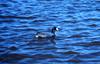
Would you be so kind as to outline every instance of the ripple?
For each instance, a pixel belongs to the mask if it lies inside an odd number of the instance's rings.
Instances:
[[[90,20],[96,21],[100,21],[100,18],[87,18],[83,20],[90,21],[88,20],[92,21]]]
[[[29,17],[25,16],[27,17],[21,16],[0,16],[0,18],[10,18],[21,19],[33,19],[38,17],[31,16]]]
[[[93,27],[97,27],[97,25],[95,24],[91,24],[87,26]]]
[[[7,47],[3,46],[0,45],[0,56],[6,52],[7,51]]]
[[[93,42],[89,42],[82,45],[91,46],[100,46],[100,41],[91,41]]]
[[[0,7],[11,7],[9,6],[11,5],[7,4],[0,3]]]
[[[96,11],[100,11],[99,7],[98,9],[97,7]]]
[[[30,56],[23,54],[5,54],[7,55],[2,55],[0,58],[1,61],[14,62],[12,61],[20,60],[25,58],[29,58]]]
[[[91,62],[91,61],[96,62],[100,61],[98,58],[100,58],[97,56],[100,56],[100,53],[99,55],[100,52],[94,52],[95,53],[84,54],[76,56],[82,60],[82,61]]]
[[[83,61],[76,59],[75,59],[71,59],[66,62],[78,62],[76,63],[81,62]]]
[[[15,46],[11,46],[10,48],[9,46],[9,50],[15,50],[19,49]]]
[[[4,26],[2,27],[0,27],[0,30],[6,30],[10,29],[10,27]]]
[[[60,52],[58,53],[65,54],[69,54],[67,55],[72,54],[80,54],[77,52],[73,51],[70,51],[66,52]]]
[[[51,54],[35,54],[37,55],[32,55],[33,58],[38,59],[49,59],[53,58],[57,58],[59,57]]]
[[[9,18],[5,18],[4,20],[4,18],[0,18],[0,22],[6,22],[4,23],[9,22],[16,22],[18,19]],[[20,21],[21,20],[19,20],[19,21]]]
[[[76,34],[68,37],[69,38],[78,38],[87,37],[84,35],[80,34]]]
[[[5,42],[3,41],[7,40],[1,37],[0,38],[0,42]]]

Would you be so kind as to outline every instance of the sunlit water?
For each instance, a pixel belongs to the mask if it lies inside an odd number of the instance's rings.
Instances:
[[[89,63],[94,64],[100,64],[100,1],[98,0],[0,0],[0,64],[71,64],[78,64],[76,63],[83,64]],[[38,40],[38,39],[34,37],[36,33],[36,32],[41,31],[45,32],[49,32],[50,28],[54,26],[57,26],[61,29],[56,33],[57,37],[54,39],[48,39]]]

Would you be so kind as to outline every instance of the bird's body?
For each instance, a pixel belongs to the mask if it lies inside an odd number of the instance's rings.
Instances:
[[[55,32],[59,30],[58,29],[57,27],[53,27],[50,32],[37,32],[35,36],[37,38],[55,38],[56,36]]]
[[[38,32],[36,36],[38,38],[43,38],[50,37],[54,34],[51,33],[45,32]]]

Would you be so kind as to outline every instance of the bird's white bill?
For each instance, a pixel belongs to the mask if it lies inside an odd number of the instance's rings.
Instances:
[[[38,38],[40,36],[37,35],[34,37]]]
[[[60,28],[56,28],[56,31],[60,30],[58,29]]]

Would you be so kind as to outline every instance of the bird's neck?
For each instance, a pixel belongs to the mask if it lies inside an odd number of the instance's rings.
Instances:
[[[55,32],[55,31],[50,32],[53,34],[54,37],[56,35]]]
[[[55,30],[52,29],[51,32],[53,35],[54,36],[56,36]]]

